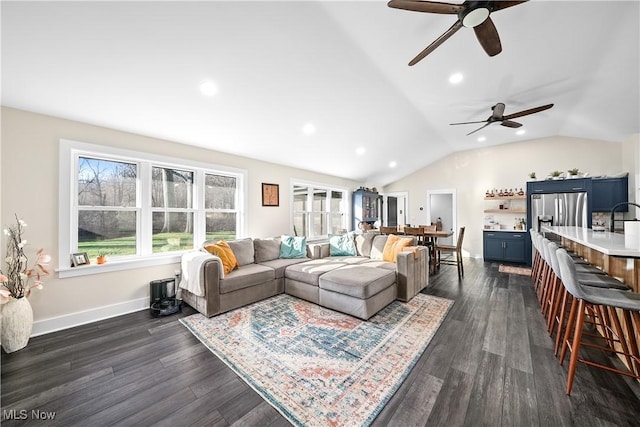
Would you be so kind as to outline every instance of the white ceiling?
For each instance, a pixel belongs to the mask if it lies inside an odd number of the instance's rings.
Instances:
[[[636,1],[533,1],[491,14],[502,40],[503,53],[491,58],[486,55],[471,29],[463,28],[413,68],[406,63],[451,26],[457,17],[390,9],[384,1],[244,2],[2,2],[2,105],[62,117],[306,169],[378,185],[388,184],[453,152],[485,146],[560,135],[619,142],[640,130],[640,3]],[[485,120],[496,102],[506,103],[505,115],[553,102],[553,109],[518,119],[527,133],[517,137],[514,130],[494,124],[475,134],[466,136],[476,125],[449,126],[453,122]],[[199,94],[198,85],[207,78],[217,82],[219,93],[210,99]],[[448,76],[461,71],[465,81],[455,86],[448,83]],[[317,130],[307,137],[301,129],[311,121]],[[355,153],[360,146],[367,148],[364,156]],[[488,139],[483,144],[476,140],[482,134]],[[397,161],[397,168],[388,167],[391,160]]]

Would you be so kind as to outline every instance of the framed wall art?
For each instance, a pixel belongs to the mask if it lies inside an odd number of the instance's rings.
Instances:
[[[262,183],[262,206],[279,206],[279,184]]]

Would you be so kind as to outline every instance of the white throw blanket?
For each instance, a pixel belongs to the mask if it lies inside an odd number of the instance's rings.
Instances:
[[[182,255],[181,260],[181,280],[178,288],[189,290],[188,291],[198,296],[205,296],[204,285],[200,279],[200,270],[204,262],[215,258],[219,264],[220,278],[223,278],[224,270],[223,272],[222,264],[219,258],[205,251],[192,251]]]

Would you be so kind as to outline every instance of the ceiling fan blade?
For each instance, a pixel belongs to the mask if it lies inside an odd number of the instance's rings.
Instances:
[[[453,123],[449,124],[452,125],[460,125],[471,124],[486,123],[486,120],[482,120],[482,121],[463,122]]]
[[[493,113],[492,114],[492,118],[499,120],[502,119],[504,112],[505,108],[505,104],[503,103],[497,103],[492,109]]]
[[[492,10],[492,11],[496,11],[504,9],[521,4],[522,3],[524,3],[528,0],[523,0],[525,1],[493,1]]]
[[[515,118],[524,116],[532,114],[549,109],[555,104],[548,104],[546,105],[522,111],[505,116],[504,115],[504,120],[509,120]]]
[[[467,136],[468,136],[474,133],[479,131],[489,125],[491,123],[486,123],[485,125],[467,134]]]
[[[478,40],[486,52],[490,56],[494,56],[500,53],[502,50],[500,39],[495,26],[490,16],[482,23],[474,28],[475,33]]]
[[[505,120],[501,122],[501,125],[506,127],[513,128],[518,128],[522,126],[522,124],[517,122],[508,120]]]
[[[410,61],[408,65],[413,66],[414,65],[425,57],[432,52],[449,38],[462,27],[462,22],[458,19],[448,30]]]
[[[455,14],[464,9],[463,5],[456,4],[413,0],[392,0],[388,2],[388,6],[392,8],[402,9],[412,11],[445,14]]]

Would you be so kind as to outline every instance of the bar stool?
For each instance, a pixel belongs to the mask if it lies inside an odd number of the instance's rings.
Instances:
[[[543,312],[547,321],[548,332],[552,337],[557,324],[558,326],[558,333],[556,337],[554,352],[557,355],[565,317],[567,305],[570,303],[561,282],[561,276],[557,254],[558,247],[554,241],[547,243],[547,251],[553,273],[553,279],[550,284],[549,290],[543,300],[545,306]],[[604,274],[576,273],[577,280],[580,285],[585,286],[626,291],[631,290],[628,286],[614,278]],[[557,310],[561,310],[559,314]]]
[[[560,355],[560,365],[564,360],[567,348],[571,352],[566,393],[570,395],[578,361],[579,362],[602,369],[640,379],[640,351],[636,337],[640,323],[640,294],[612,289],[601,289],[583,286],[578,283],[575,265],[564,249],[556,250],[563,286],[574,299],[569,316]],[[579,353],[581,346],[589,347],[623,355],[629,370],[622,370],[591,360],[581,358]],[[601,326],[607,346],[587,342],[582,339],[585,320],[587,315],[592,317]],[[628,338],[626,337],[622,325],[623,320]],[[616,348],[617,343],[621,349]]]

